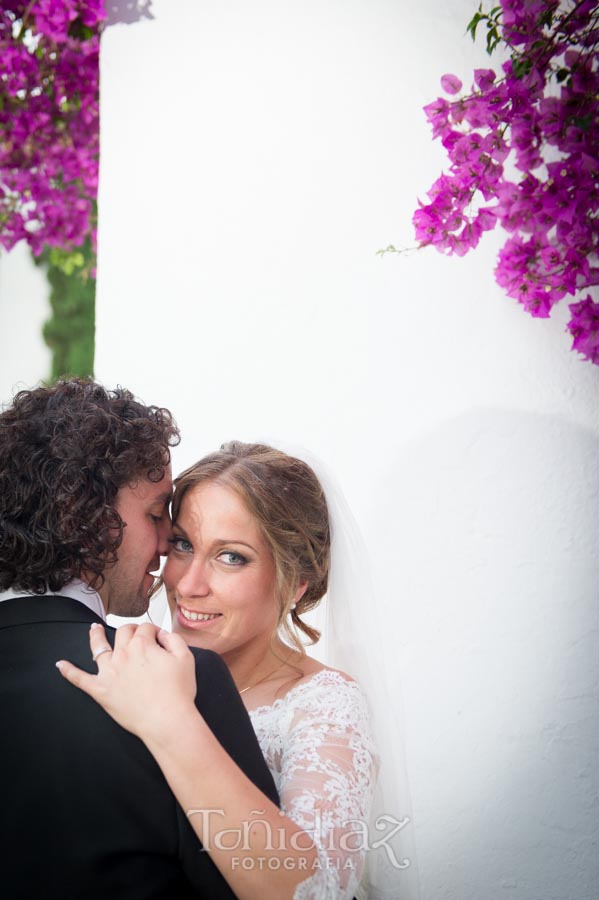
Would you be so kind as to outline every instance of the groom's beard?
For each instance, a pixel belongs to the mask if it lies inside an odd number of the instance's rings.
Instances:
[[[114,566],[105,570],[104,575],[104,585],[98,590],[107,614],[128,617],[140,617],[147,612],[149,605],[149,593],[155,580],[153,576],[146,572],[141,576],[131,570],[127,563],[118,560]]]

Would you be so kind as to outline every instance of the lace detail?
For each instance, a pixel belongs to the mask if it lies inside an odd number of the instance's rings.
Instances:
[[[295,889],[294,900],[351,900],[357,890],[366,852],[366,831],[377,765],[377,760],[371,736],[367,703],[358,684],[341,673],[325,669],[293,688],[271,706],[262,706],[250,711],[250,717],[265,759],[273,775],[280,797],[283,812],[314,839],[318,856],[308,877]]]

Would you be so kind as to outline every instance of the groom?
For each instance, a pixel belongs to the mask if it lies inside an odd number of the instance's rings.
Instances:
[[[151,756],[139,740],[122,729],[89,697],[62,679],[54,663],[63,657],[94,673],[88,638],[90,624],[104,620],[106,614],[138,616],[147,611],[149,590],[170,536],[169,502],[171,497],[170,448],[180,440],[169,411],[142,404],[121,387],[112,392],[91,381],[75,379],[17,394],[11,406],[0,413],[0,713],[3,734],[0,744],[2,895],[13,900],[43,897],[47,900],[104,900],[108,897],[135,900],[217,899],[234,897],[198,841]],[[210,651],[195,651],[198,694],[196,705],[218,738],[245,773],[277,803],[277,795],[241,700],[223,662]],[[111,643],[115,629],[106,629]]]

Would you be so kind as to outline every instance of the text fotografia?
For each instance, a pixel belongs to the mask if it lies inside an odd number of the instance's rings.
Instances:
[[[408,858],[398,859],[392,842],[411,820],[408,816],[398,820],[395,816],[384,814],[375,819],[374,828],[362,820],[348,820],[338,827],[327,832],[323,829],[321,813],[317,810],[314,814],[314,825],[288,837],[285,828],[273,828],[270,822],[262,818],[253,818],[249,821],[244,821],[239,828],[218,829],[218,818],[226,815],[223,809],[201,809],[188,809],[187,816],[200,816],[202,820],[203,849],[207,851],[251,851],[250,834],[261,829],[265,839],[263,849],[268,852],[293,851],[298,854],[314,849],[332,853],[338,852],[340,857],[332,856],[323,861],[319,856],[308,866],[306,859],[299,857],[233,857],[232,864],[236,868],[284,869],[353,868],[351,854],[366,851],[384,850],[391,865],[399,870],[411,866]],[[255,810],[250,815],[258,817],[264,815],[264,810]]]
[[[334,869],[338,871],[354,870],[356,862],[351,858],[328,858],[322,859],[317,856],[310,865],[304,857],[276,856],[269,857],[235,856],[231,858],[232,870],[239,869],[246,871],[255,870],[276,871],[282,869],[289,871],[294,870],[312,872],[324,869]]]

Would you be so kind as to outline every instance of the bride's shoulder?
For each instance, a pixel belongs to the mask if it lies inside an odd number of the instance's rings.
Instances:
[[[306,655],[298,666],[299,671],[293,678],[288,680],[284,687],[283,696],[288,694],[293,695],[315,691],[320,692],[329,690],[334,686],[344,687],[351,686],[358,687],[357,682],[348,674],[340,670],[327,666]]]
[[[370,732],[370,719],[368,702],[358,682],[345,672],[322,664],[314,660],[305,659],[302,675],[293,682],[288,685],[279,702],[283,721],[287,721],[291,730],[298,727],[301,731],[308,727],[315,727],[319,732],[328,733],[363,734],[366,741]]]
[[[340,670],[324,665],[317,660],[310,657],[306,656],[301,667],[302,671],[302,675],[298,683],[308,681],[318,675],[324,680],[335,681],[343,681],[352,683],[356,683],[354,679],[348,674]]]

